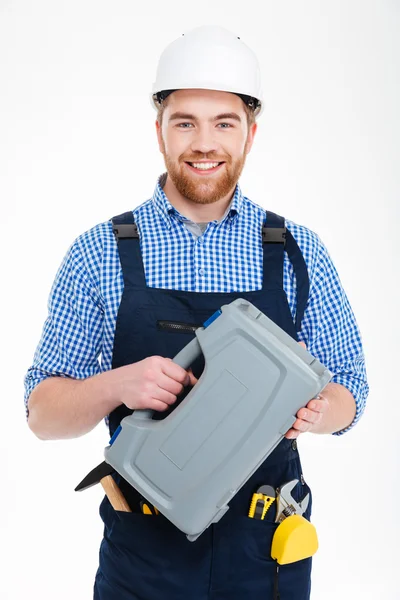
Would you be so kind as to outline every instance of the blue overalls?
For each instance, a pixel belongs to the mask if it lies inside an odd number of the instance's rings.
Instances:
[[[188,541],[185,535],[160,514],[152,516],[140,513],[140,495],[116,473],[114,477],[132,509],[132,513],[115,511],[105,496],[99,508],[104,524],[104,531],[94,589],[94,600],[273,600],[276,565],[270,554],[272,538],[277,526],[274,522],[276,511],[274,502],[263,521],[247,517],[252,495],[260,485],[269,484],[275,488],[293,479],[300,480],[291,495],[299,502],[309,489],[304,481],[296,440],[284,439],[231,500],[229,510],[219,522],[210,526],[195,542]],[[286,240],[283,244],[284,218],[266,211],[266,224],[260,233],[263,240],[263,285],[261,290],[249,292],[219,293],[188,292],[147,287],[137,231],[132,212],[113,218],[124,281],[124,288],[116,324],[112,368],[117,368],[156,355],[172,358],[193,338],[195,328],[202,325],[216,310],[240,297],[251,302],[296,340],[308,298],[309,284],[307,269],[301,252],[291,233],[286,229]],[[309,600],[310,590],[311,558],[279,568],[279,600]],[[297,290],[296,324],[294,324],[283,286],[283,267],[284,249],[288,254],[296,274]],[[123,404],[110,414],[110,436],[114,433],[121,420],[132,412]],[[194,376],[199,377],[205,365],[202,358],[192,365]],[[191,388],[185,388],[174,406],[185,397]],[[311,499],[304,517],[311,518]],[[165,418],[169,411],[156,414],[155,418]]]

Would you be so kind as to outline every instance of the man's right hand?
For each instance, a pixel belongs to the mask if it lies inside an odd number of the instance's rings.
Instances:
[[[190,384],[194,385],[197,381],[190,369],[187,371],[172,361],[172,359],[159,356],[151,356],[141,361],[125,366],[100,373],[82,380],[56,376],[49,377],[38,384],[32,392],[29,399],[29,426],[39,439],[64,439],[77,437],[86,433],[92,429],[107,415],[123,403],[130,409],[149,409],[157,411],[164,411],[176,401],[184,386]]]
[[[190,369],[187,371],[172,361],[172,359],[159,356],[151,356],[141,361],[121,367],[109,372],[115,386],[114,395],[130,409],[149,409],[157,411],[164,411],[176,402],[178,396],[186,385],[195,385],[197,380]]]

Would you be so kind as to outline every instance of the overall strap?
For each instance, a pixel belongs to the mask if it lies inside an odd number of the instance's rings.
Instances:
[[[307,267],[302,253],[296,241],[289,230],[286,228],[284,218],[270,211],[266,211],[266,219],[262,231],[263,251],[264,255],[263,268],[263,289],[274,288],[283,286],[283,262],[284,252],[285,250],[293,266],[296,279],[297,297],[296,316],[295,325],[296,331],[300,331],[303,317],[309,294],[309,279]]]
[[[120,260],[125,287],[131,287],[135,286],[146,287],[146,283],[142,257],[140,247],[140,243],[137,225],[135,223],[132,211],[130,211],[114,217],[111,219],[112,223],[113,232],[117,240]]]
[[[286,251],[293,266],[296,279],[297,295],[296,318],[295,325],[296,331],[300,331],[303,317],[309,294],[309,279],[307,267],[300,249],[292,234],[285,226],[284,218],[270,211],[266,211],[266,220],[262,230],[263,254],[263,289],[278,288],[283,288],[283,265],[284,251]],[[125,286],[137,286],[146,287],[146,281],[140,247],[138,230],[134,220],[133,213],[130,211],[112,218],[113,232],[117,239],[121,265]]]

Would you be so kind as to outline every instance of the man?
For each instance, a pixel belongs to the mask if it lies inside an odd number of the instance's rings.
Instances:
[[[295,438],[302,432],[343,434],[360,419],[368,392],[361,340],[356,321],[328,252],[315,232],[264,210],[242,194],[238,181],[258,127],[256,121],[263,108],[257,60],[251,50],[236,36],[219,27],[200,27],[172,42],[161,55],[152,96],[157,111],[156,133],[167,171],[159,179],[152,198],[134,209],[84,233],[71,246],[58,272],[50,295],[49,314],[33,363],[25,378],[29,428],[41,439],[69,438],[87,433],[105,417],[112,435],[122,419],[134,409],[153,408],[161,419],[174,405],[186,385],[194,385],[201,374],[201,365],[186,371],[170,360],[193,336],[193,331],[220,307],[241,296],[254,304],[330,369],[335,375],[319,397],[310,400],[280,444],[232,499],[228,513],[192,543],[162,515],[150,518],[140,512],[140,495],[119,476],[115,477],[133,512],[115,511],[105,496],[99,509],[105,526],[93,596],[100,600],[180,600],[246,600],[251,597],[272,598],[277,571],[270,555],[272,537],[276,527],[270,510],[264,522],[246,517],[253,491],[266,482],[275,487],[295,478],[300,481],[293,493],[299,501],[306,488]],[[281,600],[304,600],[310,597],[311,558],[281,567],[278,581]],[[286,238],[280,243],[262,242],[262,228],[286,227]],[[135,223],[138,231],[127,238],[118,238],[118,225]],[[304,516],[310,519],[311,502]]]

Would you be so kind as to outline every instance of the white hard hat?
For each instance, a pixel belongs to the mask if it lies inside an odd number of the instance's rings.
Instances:
[[[168,94],[179,89],[205,89],[223,91],[234,93],[242,97],[245,102],[254,109],[255,115],[261,115],[263,107],[259,65],[255,54],[238,36],[222,27],[212,25],[198,27],[189,31],[168,45],[163,52],[159,60],[156,76],[151,95],[151,100],[154,107],[159,108],[161,102]]]

